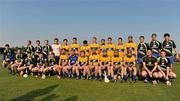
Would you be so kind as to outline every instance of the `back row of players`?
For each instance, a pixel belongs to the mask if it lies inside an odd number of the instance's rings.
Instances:
[[[118,44],[112,44],[112,38],[108,36],[107,43],[105,39],[102,39],[100,44],[97,43],[97,38],[93,37],[91,44],[88,44],[88,41],[84,40],[82,46],[79,45],[75,36],[73,39],[72,44],[68,44],[68,40],[66,39],[63,40],[63,44],[59,44],[58,38],[54,38],[54,44],[49,46],[48,39],[44,41],[45,45],[42,47],[39,40],[36,41],[36,45],[35,48],[29,40],[27,46],[25,52],[22,52],[20,48],[17,50],[15,56],[11,51],[8,44],[6,44],[3,56],[3,67],[10,65],[9,69],[13,74],[18,72],[26,78],[30,73],[37,76],[41,75],[44,80],[47,75],[51,75],[56,74],[57,78],[64,77],[75,77],[78,79],[103,79],[105,75],[103,74],[107,74],[107,80],[116,80],[120,79],[122,81],[127,81],[128,78],[131,78],[134,83],[137,79],[136,77],[138,74],[138,77],[144,79],[144,82],[152,81],[154,85],[158,83],[156,81],[160,79],[166,81],[166,85],[171,85],[170,79],[176,78],[176,74],[173,71],[172,66],[174,59],[173,50],[177,54],[174,56],[178,59],[179,58],[178,51],[175,44],[173,40],[170,40],[170,34],[166,33],[164,35],[164,40],[162,43],[157,40],[157,35],[152,33],[152,39],[149,44],[145,42],[144,36],[139,36],[139,41],[140,41],[138,45],[133,41],[133,37],[131,36],[128,37],[128,42],[124,44],[122,38],[118,38]]]

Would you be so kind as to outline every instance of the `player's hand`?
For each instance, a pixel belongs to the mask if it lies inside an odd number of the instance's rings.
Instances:
[[[179,55],[177,53],[176,55],[176,59],[178,60],[179,59]]]
[[[167,75],[165,78],[167,81],[169,79]]]
[[[152,77],[152,72],[149,72],[149,76]]]

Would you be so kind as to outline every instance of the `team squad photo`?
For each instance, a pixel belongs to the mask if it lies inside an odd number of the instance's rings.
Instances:
[[[75,37],[72,38],[72,43],[68,43],[68,39],[63,39],[63,43],[61,45],[58,38],[54,38],[52,46],[49,44],[49,40],[44,40],[44,42],[40,42],[38,39],[33,46],[32,41],[28,39],[26,47],[23,51],[20,47],[12,50],[9,44],[5,44],[5,49],[2,56],[2,67],[8,69],[11,75],[19,75],[25,78],[31,75],[36,77],[40,76],[44,79],[48,79],[52,76],[55,76],[59,79],[67,78],[87,80],[93,80],[91,79],[102,81],[106,83],[111,82],[115,82],[120,81],[121,83],[126,82],[136,83],[137,80],[142,81],[145,83],[151,82],[155,85],[161,82],[165,83],[167,86],[172,85],[173,81],[176,77],[176,71],[173,70],[173,64],[175,59],[179,59],[178,50],[174,41],[170,37],[170,33],[165,33],[163,37],[165,38],[162,42],[157,40],[157,35],[152,33],[150,42],[145,42],[145,36],[139,36],[139,42],[137,43],[133,41],[133,36],[128,36],[128,42],[123,41],[122,37],[115,39],[109,37],[106,39],[100,39],[100,43],[98,43],[97,38],[93,37],[91,42],[84,40],[81,46],[79,42],[78,44],[78,39]],[[113,44],[112,40],[118,40]]]

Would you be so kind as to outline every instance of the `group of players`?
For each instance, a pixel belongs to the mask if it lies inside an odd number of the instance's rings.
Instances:
[[[59,79],[64,77],[80,79],[93,79],[100,80],[105,79],[106,82],[109,82],[109,80],[116,81],[118,80],[125,81],[129,80],[135,83],[138,75],[138,79],[143,79],[145,83],[151,80],[153,84],[157,84],[159,80],[164,81],[167,85],[171,85],[172,79],[176,78],[176,74],[173,72],[173,68],[174,56],[178,59],[179,58],[178,51],[175,44],[173,40],[170,39],[170,34],[165,32],[164,36],[164,40],[162,43],[157,40],[157,34],[152,34],[150,43],[145,43],[145,39],[143,35],[139,37],[139,44],[134,43],[132,36],[128,36],[128,42],[123,44],[123,39],[119,36],[117,44],[113,44],[111,36],[107,40],[101,39],[100,45],[97,41],[97,37],[92,37],[92,42],[89,44],[87,40],[84,40],[82,46],[79,44],[76,37],[73,38],[71,44],[68,44],[68,40],[64,39],[62,44],[60,44],[58,38],[55,38],[53,45],[49,45],[48,39],[44,41],[44,46],[41,46],[39,39],[36,41],[36,45],[34,47],[29,39],[25,51],[22,51],[19,47],[16,51],[14,55],[8,44],[5,45],[5,49],[3,55],[3,67],[8,67],[8,68],[12,74],[18,73],[24,77],[28,77],[28,75],[42,76],[43,80],[48,76],[56,75]],[[177,54],[175,55],[173,54],[173,50]]]

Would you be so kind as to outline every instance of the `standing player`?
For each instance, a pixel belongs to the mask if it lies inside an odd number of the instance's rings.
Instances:
[[[141,78],[140,74],[141,76],[142,69],[143,63],[142,65],[143,57],[145,57],[146,56],[148,47],[148,44],[143,41],[145,40],[144,36],[140,36],[139,39],[140,43],[138,44],[137,53],[138,51],[137,56],[137,62],[139,66],[138,73]]]
[[[166,57],[166,51],[162,50],[161,49],[160,56],[157,60],[158,64],[158,68],[159,72],[158,71],[159,78],[165,80],[167,85],[171,85],[170,79],[176,78],[176,74],[171,71],[170,70],[170,66],[171,62],[170,62],[169,58]]]
[[[45,58],[48,59],[48,57],[50,53],[51,51],[52,53],[52,48],[50,44],[49,46],[49,41],[48,40],[44,40],[45,45],[43,47],[43,53]]]
[[[98,53],[97,55],[97,51],[98,50],[94,49],[93,48],[92,53],[89,57],[89,67],[91,75],[91,76],[95,75],[95,79],[97,80],[98,79],[99,67],[99,57],[100,57]],[[90,77],[90,79],[91,79],[91,78]]]
[[[100,46],[97,42],[97,38],[95,37],[93,37],[92,42],[90,45],[90,50],[92,55],[92,51],[96,51],[97,54],[99,54],[99,50]]]
[[[84,51],[85,52],[85,56],[89,57],[90,53],[90,46],[88,45],[88,41],[86,40],[83,41],[83,46],[80,47],[80,51]]]
[[[142,73],[141,74],[144,79],[144,82],[147,83],[149,79],[151,81],[152,81],[153,84],[157,84],[156,78],[157,79],[158,78],[157,67],[157,63],[156,58],[152,56],[152,50],[150,49],[148,49],[147,54],[144,58],[143,56],[143,61],[142,62],[143,66]]]
[[[103,51],[107,51],[106,44],[106,43],[105,39],[101,39],[100,48],[100,55],[104,54],[103,53]]]
[[[136,60],[134,56],[135,55],[133,55],[131,50],[128,50],[126,56],[124,58],[124,64],[125,68],[124,69],[124,74],[123,72],[124,76],[124,79],[126,82],[129,75],[129,77],[131,77],[133,82],[137,81],[136,80],[136,76],[137,70],[135,64],[136,66]],[[127,77],[127,73],[128,75]]]
[[[80,51],[80,56],[78,57],[78,61],[76,69],[77,79],[85,79],[86,73],[88,73],[90,72],[86,70],[88,70],[88,65],[87,67],[88,63],[88,58],[85,54],[85,51],[81,50],[83,51]]]
[[[100,75],[102,80],[103,78],[102,72],[103,73],[105,74],[106,71],[108,75],[108,77],[106,78],[111,79],[111,76],[113,79],[111,72],[112,74],[111,69],[112,67],[110,65],[111,61],[110,63],[110,58],[107,54],[107,52],[108,51],[104,50],[103,49],[102,54],[100,57],[100,61],[99,72],[99,77]]]
[[[59,44],[59,40],[60,39],[56,38],[55,37],[54,42],[52,46],[52,49],[55,56],[56,62],[57,64],[59,62],[60,50],[61,45]]]
[[[176,59],[179,59],[179,55],[178,50],[176,47],[176,45],[174,41],[172,40],[170,40],[170,34],[169,33],[165,33],[164,36],[165,40],[163,41],[162,48],[166,53],[166,57],[170,60],[170,71],[172,71],[172,66],[174,62],[173,49],[175,50],[176,55]]]
[[[18,67],[19,69],[23,64],[23,54],[21,53],[21,49],[19,48],[18,47],[17,52],[15,56],[15,60],[14,64],[11,65],[11,69],[13,73],[15,73]]]
[[[68,56],[69,54],[69,48],[70,48],[68,44],[68,40],[67,39],[63,39],[63,43],[60,48],[60,50],[65,50],[65,52]]]
[[[119,37],[118,40],[118,42],[116,46],[116,50],[118,50],[119,54],[119,56],[123,58],[124,56],[124,50],[125,52],[123,41],[121,37]]]
[[[162,48],[162,47],[161,43],[157,40],[157,35],[156,34],[152,34],[151,38],[152,36],[152,40],[150,42],[149,46],[152,50],[154,58],[155,57],[157,58],[161,55],[159,53]]]
[[[77,39],[75,36],[72,41],[72,44],[70,44],[70,51],[73,51],[71,50],[75,51],[75,54],[78,54],[80,46],[80,44],[78,44]]]
[[[37,61],[37,57],[38,58],[40,53],[42,53],[42,47],[40,43],[40,40],[38,40],[36,41],[35,52],[34,50],[35,54],[35,62]]]
[[[107,51],[107,53],[108,57],[112,57],[114,54],[115,46],[116,45],[112,43],[112,38],[110,37],[108,37],[107,41],[108,39],[108,41],[106,45]]]
[[[137,55],[137,45],[134,41],[133,43],[133,36],[128,36],[128,41],[129,42],[125,43],[124,48],[125,46],[125,53],[126,55],[128,51],[131,51],[133,55],[133,57],[134,55],[136,59]]]
[[[31,40],[28,40],[26,50],[26,56],[29,52],[31,55],[34,51],[34,48],[32,44]]]
[[[68,59],[68,66],[63,67],[63,72],[67,74],[69,78],[71,77],[72,79],[75,75],[77,65],[78,55],[77,56],[76,51],[77,50],[73,49],[71,50],[71,54]]]
[[[124,70],[124,66],[123,68],[124,63],[123,62],[123,58],[120,56],[119,51],[120,50],[115,50],[114,55],[111,59],[111,67],[112,65],[111,69],[111,73],[112,77],[114,77],[115,80],[117,80],[120,73],[121,77],[121,80],[123,80]]]

